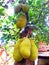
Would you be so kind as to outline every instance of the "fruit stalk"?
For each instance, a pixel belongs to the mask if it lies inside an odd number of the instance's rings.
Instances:
[[[31,32],[32,34],[32,29],[28,26],[26,26],[24,30],[20,33],[20,38],[26,37],[30,37]]]
[[[25,13],[27,19],[27,23],[29,21],[28,12]]]

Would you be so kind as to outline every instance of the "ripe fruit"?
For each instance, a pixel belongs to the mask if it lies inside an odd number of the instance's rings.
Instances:
[[[22,28],[26,26],[27,20],[25,16],[26,15],[21,15],[20,17],[19,15],[18,22],[17,20],[16,24],[18,28]]]
[[[28,58],[30,55],[30,51],[31,47],[30,40],[28,38],[24,37],[22,43],[20,45],[20,52],[23,57],[24,58]]]
[[[28,12],[29,8],[28,5],[24,4],[22,4],[22,9],[24,12]]]
[[[30,61],[34,61],[38,56],[38,50],[34,42],[34,40],[30,39],[31,45],[31,53],[29,59]]]
[[[14,56],[15,61],[20,62],[23,58],[20,54],[19,50],[19,46],[21,43],[22,39],[21,39],[19,40],[18,40],[14,47],[13,58]]]

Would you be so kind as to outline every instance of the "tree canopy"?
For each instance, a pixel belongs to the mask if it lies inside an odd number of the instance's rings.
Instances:
[[[25,4],[29,6],[29,9],[27,13],[28,17],[28,21],[32,24],[30,25],[33,25],[37,28],[39,29],[35,29],[31,32],[33,33],[31,37],[32,37],[36,40],[36,44],[37,43],[41,41],[46,42],[48,45],[49,41],[49,25],[47,24],[49,19],[49,0],[26,0],[26,1]],[[9,40],[14,40],[15,43],[16,41],[19,37],[19,36],[21,29],[18,29],[16,25],[16,22],[19,15],[21,15],[21,13],[15,13],[15,10],[14,9],[18,3],[23,3],[23,0],[14,0],[16,1],[12,0],[8,0],[7,2],[3,1],[0,1],[0,32],[2,35],[1,34],[0,38],[2,41],[3,42],[8,43]],[[24,1],[25,1],[25,0],[24,0]]]

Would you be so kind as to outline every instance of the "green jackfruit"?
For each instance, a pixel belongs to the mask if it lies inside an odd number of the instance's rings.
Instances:
[[[27,58],[31,61],[34,61],[38,56],[38,50],[34,42],[34,40],[30,39],[31,45],[31,53],[29,58]]]
[[[31,47],[30,40],[26,37],[24,37],[22,43],[20,45],[20,52],[23,57],[24,58],[28,58],[30,55],[30,51]]]
[[[17,23],[16,21],[16,25],[18,28],[22,28],[26,26],[27,22],[26,16],[24,15],[20,15],[22,16],[19,16]]]
[[[22,39],[21,39],[19,40],[18,40],[14,47],[13,58],[16,60],[14,61],[20,62],[23,58],[20,54],[19,50],[19,46],[21,43]]]

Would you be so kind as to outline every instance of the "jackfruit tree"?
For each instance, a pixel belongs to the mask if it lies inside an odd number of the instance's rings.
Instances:
[[[36,55],[38,55],[38,51],[37,54],[35,53],[36,50],[37,52],[36,45],[38,48],[38,44],[40,41],[45,42],[48,44],[49,44],[49,26],[48,22],[49,18],[49,0],[14,0],[16,1],[12,0],[7,0],[9,1],[4,2],[6,1],[0,1],[0,29],[1,35],[0,33],[1,38],[0,36],[1,41],[1,45],[0,43],[1,47],[3,44],[2,44],[3,42],[6,48],[7,43],[8,45],[10,43],[8,43],[11,39],[12,42],[13,40],[15,45],[14,48],[14,53],[16,54],[13,54],[15,60],[19,62],[20,61],[25,58],[26,60],[26,58],[31,61],[34,61],[37,56]],[[35,45],[33,43],[32,45],[32,39],[35,40]],[[26,46],[26,50],[28,50],[28,51],[25,51],[25,44]],[[34,49],[35,46],[35,52],[34,50],[33,52],[32,50]],[[21,43],[17,45],[18,42],[19,42]],[[26,39],[23,37],[28,37]],[[31,42],[31,46],[30,48],[30,44]],[[29,39],[30,37],[31,39],[31,40]],[[34,52],[33,56],[32,54]],[[19,41],[17,40],[20,39]],[[30,50],[31,50],[31,52],[29,51]],[[27,46],[28,44],[28,48]],[[19,48],[20,46],[20,50]],[[17,49],[17,53],[16,51]],[[26,61],[25,59],[24,61]],[[34,56],[35,55],[35,58]],[[19,58],[16,58],[17,57]]]
[[[27,17],[27,21],[30,21],[28,22],[29,25],[31,23],[31,25],[35,26],[36,27],[41,30],[39,31],[37,29],[35,29],[33,31],[36,34],[36,36],[34,36],[34,34],[31,35],[32,37],[35,37],[37,41],[45,41],[45,42],[49,43],[49,39],[48,38],[49,38],[49,35],[48,34],[49,34],[49,28],[48,28],[49,26],[48,26],[48,19],[49,19],[49,0],[45,0],[44,1],[42,0],[40,1],[40,0],[38,0],[36,1],[36,0],[27,0],[26,3],[23,5],[22,0],[17,0],[17,1],[14,1],[14,0],[8,1],[5,3],[4,1],[0,1],[0,31],[2,31],[3,32],[3,36],[1,36],[2,41],[5,41],[5,43],[8,43],[9,40],[11,39],[11,40],[17,40],[19,38],[19,32],[20,32],[20,29],[19,29],[16,27],[16,23],[18,21],[19,17],[22,13],[24,16]],[[9,7],[11,7],[15,9],[16,7],[17,6],[18,7],[17,10],[18,12],[19,12],[18,14],[16,13],[16,9],[14,14],[12,12],[11,15],[10,14],[9,15],[7,10]],[[23,10],[23,13],[22,12],[21,13],[19,11],[20,11],[19,9],[22,9]],[[27,9],[28,12],[25,12],[25,9]],[[17,3],[21,3],[18,6]],[[26,15],[24,15],[24,11]],[[26,23],[24,24],[25,27]],[[18,25],[21,26],[21,25]],[[24,33],[26,32],[27,33],[26,31]],[[30,5],[30,4],[32,4]],[[22,5],[20,6],[20,5]],[[28,5],[26,6],[26,5]],[[23,7],[21,8],[21,7]],[[27,8],[27,7],[29,7]],[[30,8],[28,9],[28,8]],[[3,23],[3,22],[5,22]],[[25,0],[24,0],[25,1]],[[4,3],[5,3],[5,4]],[[4,5],[3,4],[4,4]],[[19,11],[18,11],[19,10]],[[7,12],[6,11],[7,11]],[[13,15],[12,14],[13,14]],[[4,19],[4,20],[3,19]],[[34,27],[33,27],[34,28]],[[47,34],[47,35],[46,35]],[[37,40],[38,39],[38,40]]]

